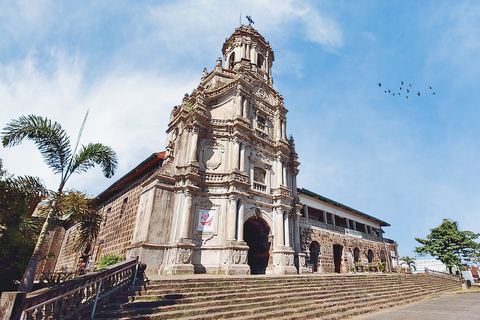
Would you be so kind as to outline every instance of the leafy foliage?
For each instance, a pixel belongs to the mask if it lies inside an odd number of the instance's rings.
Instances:
[[[31,252],[33,251],[39,230],[40,221],[31,216],[36,205],[49,193],[39,178],[29,177],[16,177],[9,175],[0,162],[0,279],[2,279],[0,286],[0,291],[17,289],[14,285],[13,281],[20,278],[24,271],[28,263]]]
[[[96,199],[89,198],[87,195],[79,191],[73,190],[64,191],[60,196],[51,197],[39,206],[38,211],[44,218],[49,212],[53,201],[57,201],[57,205],[55,214],[54,221],[62,222],[68,220],[78,224],[74,245],[72,247],[72,251],[77,252],[84,248],[87,244],[91,244],[98,235],[101,225],[102,217],[98,212],[98,203]]]
[[[469,259],[478,255],[478,250],[480,250],[480,244],[474,241],[476,239],[480,236],[480,234],[469,231],[459,231],[457,222],[446,219],[444,219],[442,224],[439,226],[430,230],[431,232],[427,237],[427,239],[415,238],[422,246],[414,248],[416,253],[423,254],[429,254],[437,258],[449,268],[450,272],[452,267],[462,265],[462,259]]]
[[[385,271],[386,262],[383,262],[379,261],[377,265],[378,269],[378,271],[383,272]]]
[[[413,267],[414,270],[416,270],[416,266],[415,265],[416,261],[415,258],[411,258],[408,256],[403,256],[405,257],[401,257],[400,260],[404,262],[409,266],[407,267]]]
[[[103,269],[107,267],[115,264],[124,260],[124,257],[119,255],[114,254],[111,254],[104,256],[98,261],[96,269],[97,270]]]

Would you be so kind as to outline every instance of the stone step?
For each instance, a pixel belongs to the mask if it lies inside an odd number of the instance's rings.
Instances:
[[[322,294],[322,295],[335,293],[337,291],[344,292],[353,289],[357,292],[373,291],[382,290],[396,289],[398,286],[392,284],[387,285],[368,287],[342,287],[342,286],[334,288],[326,287],[287,287],[275,290],[271,290],[268,288],[260,288],[244,290],[235,290],[218,293],[219,294],[202,295],[198,293],[185,295],[181,294],[166,295],[156,294],[150,292],[146,295],[135,297],[135,301],[150,300],[175,300],[176,304],[193,302],[197,302],[213,300],[219,301],[233,299],[244,298],[260,296],[267,296],[273,293],[274,295],[291,293],[295,295],[301,295]]]
[[[135,297],[135,300],[144,298],[149,299],[153,299],[154,295],[160,298],[169,298],[168,295],[175,299],[195,297],[200,295],[205,297],[216,293],[226,295],[232,294],[240,291],[246,293],[253,291],[261,291],[268,290],[266,291],[276,290],[279,288],[292,288],[292,289],[296,288],[304,290],[308,288],[328,288],[332,289],[335,288],[336,284],[317,284],[313,282],[310,282],[306,284],[284,285],[280,286],[268,286],[264,285],[260,286],[242,286],[234,288],[226,287],[221,290],[209,288],[205,290],[187,290],[183,289],[155,290],[150,289],[146,292],[124,293],[118,296],[125,296],[130,295]],[[380,285],[372,282],[364,283],[360,283],[356,282],[355,284],[338,284],[343,290],[347,290],[351,288],[368,288]],[[381,284],[381,287],[386,288],[393,285],[397,286],[399,284],[387,282]],[[420,283],[416,283],[416,285],[424,285]]]
[[[179,285],[175,286],[164,284],[153,283],[148,286],[149,291],[154,290],[160,290],[164,291],[169,290],[170,292],[174,291],[187,292],[200,291],[205,292],[212,291],[227,290],[234,285],[232,284],[220,284],[203,282],[200,288],[197,284],[189,285]],[[319,281],[316,279],[308,279],[304,281],[293,281],[282,283],[260,283],[262,286],[277,287],[282,287],[286,284],[290,285],[294,283],[301,285],[311,285],[316,284],[324,286],[332,286],[336,284],[346,286],[350,284],[357,286],[361,285],[365,279],[359,282],[358,280],[353,282],[347,280],[343,281],[339,280],[335,281]],[[235,286],[244,289],[251,287],[259,287],[259,283],[243,281],[240,285]],[[387,279],[379,279],[374,278],[370,280],[369,284],[373,284],[380,281],[385,284]],[[390,282],[397,283],[401,280],[399,279],[388,279]],[[127,294],[136,291],[140,291],[140,287],[136,287],[134,290],[130,290]],[[418,284],[420,281],[416,281]]]
[[[165,299],[170,297],[175,299],[188,298],[200,296],[206,297],[211,296],[218,296],[222,295],[226,296],[240,292],[246,294],[259,291],[264,292],[274,291],[297,290],[316,289],[320,288],[323,290],[334,290],[340,288],[344,290],[375,287],[388,288],[394,286],[398,286],[398,284],[378,284],[368,282],[370,283],[354,284],[339,285],[310,283],[302,284],[297,284],[278,286],[243,286],[221,290],[189,290],[181,289],[177,290],[173,289],[165,290],[150,290],[143,292],[136,292],[135,295],[126,293],[119,294],[120,297],[129,296],[135,297],[135,300],[145,298],[150,299],[155,296]]]
[[[201,308],[196,310],[189,310],[185,312],[177,313],[153,314],[148,317],[148,319],[164,319],[181,318],[187,320],[201,319],[210,320],[222,318],[231,318],[236,317],[239,319],[254,319],[275,318],[289,314],[294,314],[299,312],[300,310],[307,314],[315,311],[314,314],[328,314],[334,311],[336,312],[343,311],[356,307],[363,302],[363,305],[372,303],[372,301],[379,301],[375,295],[368,297],[360,297],[352,301],[343,299],[344,300],[332,299],[326,302],[326,299],[322,298],[301,303],[292,303],[291,301],[281,302],[285,300],[273,301],[269,306],[265,307],[254,305],[238,305],[232,306],[223,311],[219,307],[214,314],[210,308],[206,310]],[[406,297],[407,290],[399,296]],[[419,295],[424,296],[422,291]]]
[[[459,288],[459,283],[445,279],[435,279],[425,276],[381,275],[343,276],[322,276],[261,278],[225,279],[224,284],[218,279],[199,279],[193,279],[186,283],[171,283],[170,289],[158,289],[165,285],[162,280],[156,280],[147,286],[147,291],[136,291],[128,290],[117,297],[117,301],[102,306],[95,318],[110,319],[180,319],[216,319],[223,318],[254,319],[292,317],[297,314],[305,313],[305,317],[315,314],[328,314],[332,309],[335,314],[352,314],[351,309],[360,311],[368,306],[372,305],[371,309],[397,303],[413,297],[420,297]],[[134,297],[134,302],[127,302],[128,298]],[[382,301],[376,304],[372,301]],[[278,279],[283,281],[271,281]]]
[[[304,297],[311,297],[311,291],[304,294],[295,296],[295,294],[286,295],[275,293],[272,295],[261,297],[269,302],[257,302],[258,297],[247,299],[239,299],[229,300],[229,307],[218,307],[218,301],[201,304],[203,303],[193,303],[189,305],[178,305],[166,307],[152,308],[153,305],[146,310],[136,309],[135,313],[151,312],[155,312],[155,318],[171,317],[169,314],[179,307],[183,310],[177,317],[185,317],[191,313],[209,313],[213,311],[222,312],[232,311],[230,309],[237,309],[252,308],[253,306],[260,307],[267,304],[270,308],[273,306],[278,309],[284,300],[291,304],[292,303],[302,302],[306,300]],[[343,301],[347,301],[351,299],[358,299],[362,297],[367,297],[364,299],[372,299],[370,298],[377,295],[380,296],[385,295],[385,291],[377,288],[376,290],[348,293],[337,292],[329,295],[323,295],[321,299],[323,301],[331,301],[333,302],[342,299]],[[407,288],[402,290],[402,292],[413,292],[412,288]],[[162,316],[157,312],[165,312],[164,316]]]

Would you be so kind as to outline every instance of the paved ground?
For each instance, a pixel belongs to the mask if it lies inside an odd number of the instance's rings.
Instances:
[[[447,294],[439,297],[417,302],[410,304],[380,311],[367,315],[352,318],[352,320],[401,320],[405,319],[412,320],[451,320],[455,319],[464,320],[471,320],[480,319],[480,291],[464,292],[456,294]]]

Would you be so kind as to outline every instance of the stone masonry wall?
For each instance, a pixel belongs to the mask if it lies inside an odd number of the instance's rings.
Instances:
[[[78,262],[79,254],[81,253],[72,251],[72,247],[74,243],[76,232],[76,228],[75,224],[65,231],[63,239],[62,245],[59,251],[59,255],[55,267],[55,271],[59,271],[63,267],[68,267],[68,272],[73,272],[75,269]]]
[[[147,171],[135,180],[131,182],[124,188],[111,195],[103,202],[103,206],[100,208],[103,218],[98,236],[96,240],[92,245],[93,246],[92,258],[95,263],[102,257],[108,254],[126,255],[127,248],[131,243],[140,196],[141,188],[141,183],[144,181],[156,171],[158,167],[155,167]],[[63,266],[69,266],[69,270],[74,271],[78,262],[80,256],[80,252],[72,252],[71,249],[76,232],[76,226],[72,226],[65,233],[62,244],[55,267],[56,272]]]
[[[317,241],[320,247],[320,253],[318,259],[318,272],[325,273],[331,273],[335,272],[334,255],[333,245],[340,245],[343,247],[341,261],[341,273],[346,273],[350,271],[350,266],[354,265],[354,249],[358,248],[360,252],[359,258],[359,262],[362,262],[364,266],[368,266],[368,257],[367,259],[368,250],[372,250],[373,254],[373,258],[372,263],[376,265],[381,261],[381,252],[383,252],[384,256],[388,258],[389,250],[392,250],[392,245],[386,245],[383,243],[366,240],[360,238],[352,237],[325,231],[321,231],[316,229],[305,228],[301,227],[301,231],[304,235],[304,249],[308,252],[312,242]]]
[[[140,194],[142,189],[141,184],[156,171],[156,167],[155,170],[151,170],[145,173],[134,181],[126,188],[114,194],[104,202],[102,210],[103,219],[99,235],[94,248],[93,257],[94,263],[102,257],[109,254],[117,254],[125,257],[127,252],[127,248],[131,243],[134,231],[136,217],[140,199]]]
[[[40,255],[41,259],[38,264],[36,272],[36,278],[40,277],[43,272],[47,272],[54,271],[55,263],[57,259],[63,239],[65,231],[63,227],[59,226],[51,226],[44,243],[43,243]],[[55,256],[49,256],[49,253],[53,253]]]

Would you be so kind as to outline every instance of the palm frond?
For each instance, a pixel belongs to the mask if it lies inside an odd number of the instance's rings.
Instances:
[[[53,122],[49,119],[34,115],[28,116],[22,116],[18,119],[11,122],[3,129],[2,136],[2,143],[4,147],[10,147],[18,145],[25,139],[33,141],[39,150],[48,166],[52,169],[55,174],[61,173],[63,177],[65,169],[68,165],[71,155],[70,139],[59,123]]]
[[[58,202],[57,208],[61,211],[65,218],[69,219],[76,223],[77,223],[77,235],[72,250],[77,251],[81,249],[87,244],[93,242],[98,235],[101,224],[102,217],[98,212],[98,204],[96,199],[89,198],[87,195],[79,191],[74,190],[70,190],[63,193]]]
[[[104,145],[100,143],[90,143],[86,146],[82,146],[78,154],[74,158],[74,162],[70,174],[76,172],[84,172],[93,167],[97,164],[101,166],[103,173],[105,177],[109,178],[114,175],[115,171],[117,167],[117,157],[115,151],[110,147]]]

